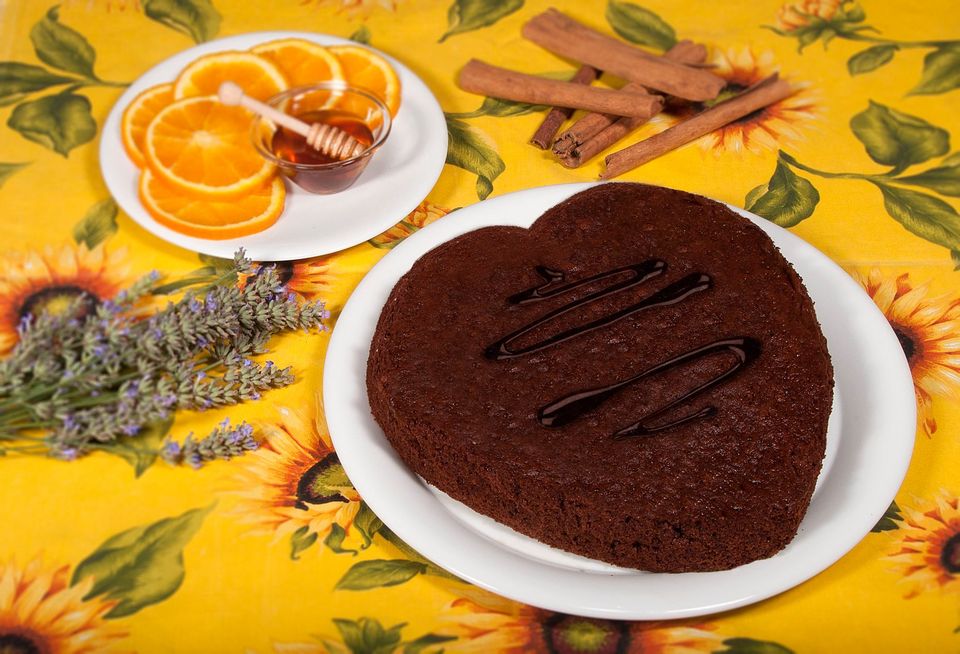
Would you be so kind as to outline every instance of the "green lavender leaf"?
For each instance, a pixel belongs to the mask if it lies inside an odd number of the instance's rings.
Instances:
[[[456,636],[447,636],[429,633],[405,644],[403,648],[403,654],[419,654],[425,649],[432,646],[456,640]]]
[[[869,156],[878,163],[893,166],[898,170],[902,170],[910,166],[944,154],[949,150],[949,133],[945,130],[935,126],[916,116],[900,112],[871,100],[867,109],[853,117],[849,123],[855,135],[864,145]]]
[[[0,187],[13,175],[21,169],[29,165],[29,162],[16,162],[6,163],[0,162]]]
[[[361,502],[360,508],[353,522],[353,527],[357,529],[363,539],[363,543],[360,549],[366,549],[372,542],[373,538],[379,530],[383,527],[383,523],[369,507],[365,502]]]
[[[944,93],[960,87],[960,42],[955,42],[954,44],[943,46],[931,52],[925,56],[921,81],[908,94],[915,95]]]
[[[793,650],[773,641],[762,641],[749,638],[732,638],[722,641],[726,649],[718,650],[713,654],[794,654]]]
[[[487,135],[463,121],[447,115],[446,119],[448,134],[448,149],[446,163],[462,168],[477,175],[476,190],[479,199],[484,200],[493,190],[493,182],[505,169],[505,165],[496,150],[495,145]]]
[[[44,18],[37,22],[31,30],[30,35],[37,57],[45,63],[58,69],[78,74],[91,79],[97,79],[93,69],[95,58],[95,51],[86,39],[77,31],[59,23],[59,6],[54,6],[47,13]]]
[[[871,531],[875,533],[899,529],[899,525],[897,521],[902,520],[901,510],[894,500],[884,514]]]
[[[675,30],[657,14],[634,3],[609,0],[606,11],[606,18],[615,32],[628,41],[666,51],[675,45],[677,41]]]
[[[12,104],[22,99],[29,93],[45,89],[49,87],[74,81],[73,79],[55,74],[42,67],[18,62],[5,61],[0,63],[0,105]]]
[[[304,525],[291,534],[290,542],[291,548],[290,556],[291,560],[299,560],[299,555],[314,544],[318,538],[318,533],[310,531],[309,526]],[[338,527],[340,526],[333,523]]]
[[[448,30],[440,37],[439,42],[443,42],[450,36],[478,29],[492,25],[502,18],[520,9],[524,5],[524,0],[454,0],[448,11]]]
[[[118,211],[117,204],[113,198],[107,198],[91,207],[81,221],[76,224],[73,230],[73,238],[78,244],[83,243],[90,249],[94,248],[118,230],[116,219]]]
[[[91,114],[91,102],[85,97],[69,91],[31,101],[24,102],[16,106],[8,119],[7,124],[10,128],[20,133],[23,137],[49,148],[66,157],[71,150],[92,140],[96,136],[97,126]]]
[[[820,198],[818,191],[809,181],[799,176],[782,160],[778,160],[775,172],[768,183],[757,187],[748,194],[745,201],[745,208],[783,227],[793,227],[812,215]]]
[[[899,47],[895,45],[891,45],[883,44],[874,46],[866,49],[854,55],[848,60],[847,65],[850,75],[856,75],[870,72],[879,68],[891,61]]]
[[[379,559],[375,560],[361,561],[353,565],[335,585],[335,590],[353,590],[358,591],[403,584],[418,575],[425,573],[427,568],[426,564],[407,560],[388,560]]]
[[[163,519],[148,525],[137,527],[118,533],[101,544],[99,548],[75,568],[71,586],[92,575],[95,584],[84,599],[104,595],[106,599],[119,602],[105,617],[117,618],[133,614],[145,607],[170,597],[181,585],[185,575],[183,549],[199,529],[214,505],[205,508],[193,509],[175,517]]]
[[[885,183],[873,181],[883,194],[885,208],[889,215],[915,235],[952,250],[960,248],[960,216],[954,208],[945,202],[935,197],[914,191],[895,187]]]
[[[368,26],[363,25],[347,38],[353,41],[364,44],[369,44],[372,37],[371,31]]]
[[[222,18],[210,0],[144,0],[143,6],[145,14],[151,19],[189,36],[197,43],[205,42],[217,35]]]

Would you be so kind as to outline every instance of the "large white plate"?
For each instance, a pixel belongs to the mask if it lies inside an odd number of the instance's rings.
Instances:
[[[818,486],[796,538],[778,555],[724,572],[664,574],[621,569],[553,549],[478,514],[427,485],[399,459],[370,414],[365,386],[366,358],[379,313],[395,283],[425,252],[458,235],[488,225],[529,226],[543,211],[591,184],[566,184],[526,190],[472,205],[414,234],[381,260],[361,282],[343,310],[333,332],[325,363],[323,393],[327,420],[335,448],[349,477],[374,512],[405,541],[429,559],[462,578],[507,597],[552,610],[594,617],[624,619],[661,619],[701,615],[749,604],[789,589],[824,570],[854,546],[879,520],[900,486],[912,452],[916,420],[912,378],[897,339],[872,301],[843,270],[810,245],[778,226],[735,207],[730,207],[766,231],[805,281],[827,340],[835,371],[836,396],[827,439],[827,451]]]
[[[201,55],[227,50],[245,50],[260,43],[276,39],[296,37],[310,40],[322,45],[348,44],[353,42],[338,37],[314,33],[282,31],[249,33],[208,42],[181,52],[156,65],[134,82],[113,107],[103,128],[100,149],[101,170],[108,188],[122,209],[143,227],[160,238],[187,249],[229,259],[241,245],[251,258],[259,260],[287,260],[327,254],[364,241],[388,229],[401,220],[423,200],[440,175],[447,154],[447,133],[442,109],[424,82],[402,63],[372,48],[390,61],[398,74],[402,89],[401,106],[388,138],[356,183],[345,191],[331,195],[311,195],[287,181],[286,207],[279,220],[267,230],[246,237],[223,240],[202,239],[181,234],[156,222],[140,203],[137,192],[139,170],[127,156],[122,146],[120,124],[123,111],[136,95],[151,86],[173,80],[186,65]]]

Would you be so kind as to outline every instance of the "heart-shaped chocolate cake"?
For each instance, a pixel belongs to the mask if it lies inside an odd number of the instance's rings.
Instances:
[[[793,538],[809,503],[821,466],[832,399],[832,368],[823,335],[801,280],[762,230],[719,203],[687,193],[647,185],[618,183],[595,186],[546,211],[530,228],[488,227],[465,234],[425,254],[395,286],[382,312],[368,359],[367,384],[372,412],[396,451],[417,474],[454,498],[520,532],[567,551],[626,567],[672,572],[726,569],[775,554]]]

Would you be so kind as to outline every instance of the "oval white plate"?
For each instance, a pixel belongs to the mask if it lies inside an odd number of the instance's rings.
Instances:
[[[399,536],[426,557],[460,577],[499,594],[540,607],[572,614],[613,619],[663,619],[702,615],[749,604],[787,590],[822,571],[851,549],[875,524],[891,502],[904,477],[913,448],[916,421],[912,379],[897,339],[872,301],[846,273],[812,246],[785,230],[748,212],[731,206],[767,232],[804,280],[827,339],[835,371],[836,397],[830,423],[826,456],[816,492],[795,539],[778,555],[724,572],[661,574],[618,568],[553,549],[476,513],[434,489],[409,470],[393,450],[370,414],[365,385],[366,358],[380,311],[395,283],[421,255],[457,235],[487,225],[529,226],[543,211],[591,184],[567,184],[532,189],[498,197],[461,210],[415,233],[383,258],[362,281],[343,309],[333,332],[325,362],[323,393],[327,420],[334,445],[347,474],[370,507]]]
[[[158,237],[179,246],[206,254],[230,259],[241,245],[254,260],[283,260],[304,258],[334,252],[364,241],[388,229],[401,220],[421,202],[439,177],[447,154],[447,132],[442,109],[423,81],[398,60],[364,45],[389,60],[399,76],[402,90],[401,106],[388,138],[356,183],[345,191],[331,195],[311,195],[287,181],[286,207],[278,221],[267,230],[245,237],[222,240],[202,239],[181,234],[156,222],[140,203],[137,192],[139,170],[127,156],[122,146],[120,126],[123,111],[136,95],[151,86],[173,80],[186,65],[201,55],[227,50],[246,50],[258,44],[276,39],[298,37],[323,45],[356,44],[349,40],[333,36],[304,32],[281,31],[249,33],[211,41],[181,52],[156,65],[134,82],[113,107],[103,127],[100,148],[101,171],[108,188],[122,209],[140,225]]]

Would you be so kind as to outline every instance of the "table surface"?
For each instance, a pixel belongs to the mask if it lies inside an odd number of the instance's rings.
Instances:
[[[367,547],[351,525],[361,501],[297,505],[296,484],[331,449],[318,396],[328,336],[291,336],[276,340],[271,359],[296,366],[297,383],[231,410],[178,414],[170,435],[204,434],[226,417],[254,422],[263,447],[241,458],[191,471],[136,456],[93,455],[76,462],[9,456],[0,459],[0,651],[355,652],[391,651],[506,652],[937,652],[960,651],[960,292],[955,266],[960,265],[960,157],[950,156],[960,82],[960,29],[952,3],[813,0],[742,3],[477,0],[287,0],[269,3],[193,0],[70,0],[62,2],[0,1],[0,235],[0,352],[13,347],[20,310],[31,300],[87,292],[101,299],[154,268],[176,279],[204,265],[195,254],[160,241],[116,209],[101,178],[97,157],[98,131],[124,87],[157,62],[202,40],[259,30],[306,30],[362,40],[398,58],[423,78],[447,114],[450,162],[423,203],[394,230],[339,253],[282,265],[291,290],[308,299],[325,299],[335,316],[363,274],[407,234],[461,206],[531,186],[596,179],[600,159],[570,171],[527,143],[543,114],[462,92],[454,83],[456,72],[471,56],[533,73],[572,73],[571,66],[520,37],[522,22],[553,5],[596,27],[660,51],[680,37],[708,44],[716,71],[737,90],[776,70],[802,87],[796,95],[635,170],[621,178],[680,188],[753,209],[790,228],[856,276],[884,312],[902,342],[913,372],[919,415],[913,460],[903,486],[885,519],[836,565],[786,593],[744,609],[684,622],[621,623],[561,616],[516,603],[440,575],[384,531]],[[77,79],[92,61],[94,77],[11,94],[7,62],[22,62]],[[109,553],[114,568],[110,592],[101,592],[79,573]],[[666,128],[668,120],[656,117],[633,140]],[[340,549],[327,536],[342,529],[348,534]]]

